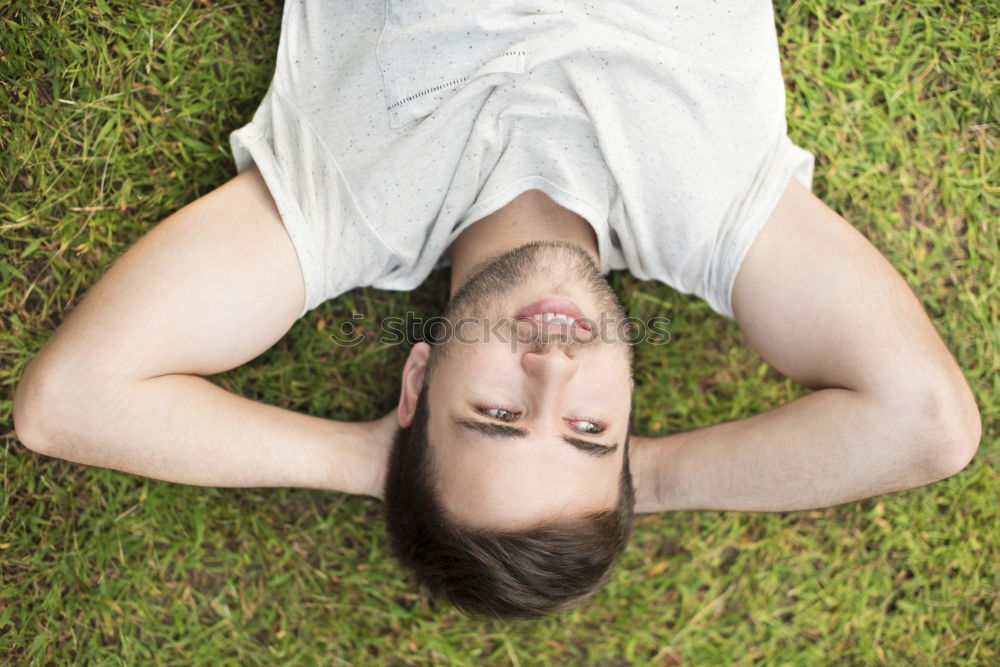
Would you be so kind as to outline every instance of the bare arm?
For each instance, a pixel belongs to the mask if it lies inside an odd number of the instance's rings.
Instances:
[[[861,234],[793,179],[778,206],[758,236],[737,276],[733,296],[735,317],[752,347],[779,372],[816,391],[781,407],[748,418],[658,438],[637,438],[632,469],[638,483],[637,512],[689,509],[784,511],[825,507],[931,483],[960,471],[976,453],[981,431],[980,417],[967,382],[902,277]]]
[[[301,414],[234,395],[201,376],[223,372],[258,356],[284,335],[301,311],[304,295],[303,280],[293,247],[257,169],[251,169],[166,219],[130,248],[85,296],[27,368],[14,397],[15,428],[22,443],[42,454],[179,483],[219,486],[298,486],[380,496],[384,461],[395,428],[394,415],[367,423],[344,423]]]

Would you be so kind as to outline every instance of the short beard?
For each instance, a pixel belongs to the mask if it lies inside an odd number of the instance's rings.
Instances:
[[[513,313],[501,313],[503,295],[528,283],[545,263],[559,262],[560,270],[566,271],[566,282],[580,285],[591,296],[601,312],[606,313],[615,321],[625,320],[626,315],[624,309],[610,285],[591,256],[580,246],[569,242],[542,240],[522,245],[476,266],[471,275],[457,290],[445,308],[443,317],[450,322],[457,322],[464,318],[510,317]],[[428,379],[437,363],[447,352],[449,344],[434,345],[427,369]],[[632,351],[629,345],[628,356],[630,369],[632,364]]]

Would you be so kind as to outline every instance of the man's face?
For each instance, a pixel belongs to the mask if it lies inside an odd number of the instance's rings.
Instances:
[[[516,529],[544,520],[569,517],[612,508],[617,503],[631,400],[631,348],[617,333],[625,312],[589,255],[575,245],[545,242],[522,246],[486,264],[456,292],[444,315],[453,328],[465,321],[457,335],[436,346],[429,363],[430,453],[438,472],[438,491],[446,511],[459,521],[476,526]]]

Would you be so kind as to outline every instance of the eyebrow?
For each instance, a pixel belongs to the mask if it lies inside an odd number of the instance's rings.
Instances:
[[[474,431],[491,438],[525,438],[530,435],[527,429],[501,424],[453,417],[452,420],[455,425]],[[598,457],[607,457],[618,449],[619,443],[614,443],[609,445],[596,443],[578,438],[563,435],[562,440],[573,447],[590,455]]]

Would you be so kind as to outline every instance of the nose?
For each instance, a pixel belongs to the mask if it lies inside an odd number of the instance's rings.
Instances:
[[[568,347],[555,341],[538,344],[529,349],[522,357],[522,365],[527,375],[547,381],[567,380],[573,376],[577,369],[578,363],[572,356]]]

